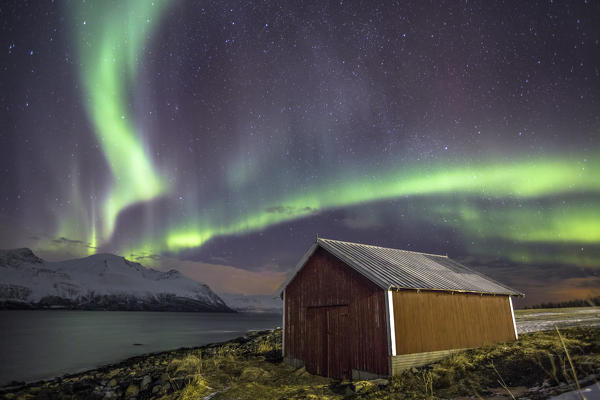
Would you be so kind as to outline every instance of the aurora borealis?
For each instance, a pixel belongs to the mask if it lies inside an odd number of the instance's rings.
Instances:
[[[314,2],[299,4],[248,2],[88,1],[26,3],[14,1],[2,6],[2,45],[0,169],[3,195],[0,201],[0,247],[31,247],[51,257],[79,256],[96,252],[113,252],[160,269],[182,264],[205,272],[193,276],[211,283],[212,272],[232,284],[220,283],[223,290],[239,291],[245,284],[232,270],[276,281],[293,266],[316,235],[435,253],[529,270],[597,271],[600,266],[600,33],[600,6],[593,2],[468,3]],[[255,284],[248,292],[265,292],[268,288]]]
[[[77,33],[80,42],[78,51],[81,67],[81,79],[85,89],[84,96],[98,142],[101,146],[112,176],[112,185],[102,202],[102,226],[96,225],[95,212],[90,215],[91,222],[88,235],[93,238],[110,238],[118,214],[122,209],[137,202],[152,200],[164,192],[165,186],[158,175],[143,146],[143,135],[129,119],[129,108],[127,102],[127,90],[134,88],[139,54],[144,45],[144,40],[158,16],[161,6],[150,2],[131,2],[121,5],[108,3],[104,4],[86,2],[77,5],[80,9],[76,11]]]

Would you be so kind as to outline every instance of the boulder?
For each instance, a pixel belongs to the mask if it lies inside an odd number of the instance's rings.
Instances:
[[[137,397],[139,393],[139,387],[136,385],[132,384],[127,387],[125,394],[125,398],[137,398]]]
[[[380,388],[385,387],[389,385],[389,380],[381,378],[377,379],[370,380],[371,383],[379,387]]]
[[[169,376],[167,373],[162,373],[159,379],[160,383],[164,384],[170,381]]]
[[[364,393],[368,392],[377,388],[377,386],[371,381],[356,381],[352,383],[352,390],[356,393]]]
[[[300,367],[302,368],[298,368],[295,372],[294,370],[294,375],[301,376],[305,375],[307,372],[305,367]]]
[[[112,399],[116,399],[119,397],[117,393],[111,390],[109,390],[105,392],[103,399],[109,400]]]
[[[147,375],[143,377],[143,378],[140,385],[140,391],[145,391],[149,386],[152,380],[152,378],[148,375]]]

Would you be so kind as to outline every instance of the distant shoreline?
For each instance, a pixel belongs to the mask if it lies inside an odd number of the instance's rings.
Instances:
[[[56,307],[7,307],[0,305],[0,311],[87,311],[110,312],[154,312],[199,313],[225,313],[229,314],[234,313],[238,313],[241,311],[230,309],[229,311],[225,310],[196,310],[174,309],[114,309],[92,308],[78,308]],[[250,313],[263,313],[261,312],[247,312]],[[277,314],[274,311],[273,314]]]
[[[191,307],[172,305],[158,305],[141,304],[136,307],[113,305],[107,307],[88,305],[90,306],[73,304],[74,305],[63,305],[37,304],[14,302],[0,302],[0,310],[18,310],[22,311],[29,310],[50,310],[73,311],[120,311],[124,312],[135,311],[164,312],[188,312],[211,313],[236,313],[239,312],[229,307],[223,308],[195,307]]]

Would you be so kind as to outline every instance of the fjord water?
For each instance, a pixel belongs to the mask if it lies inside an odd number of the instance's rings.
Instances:
[[[271,329],[281,325],[281,314],[224,313],[121,312],[51,310],[53,311],[0,311],[0,386],[12,381],[33,381],[51,378],[65,374],[78,372],[121,361],[132,356],[184,347],[192,347],[224,341],[244,335],[249,331]]]

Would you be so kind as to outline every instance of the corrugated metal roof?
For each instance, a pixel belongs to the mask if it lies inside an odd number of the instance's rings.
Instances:
[[[412,289],[435,290],[513,295],[522,296],[519,292],[463,265],[445,256],[415,252],[321,238],[317,238],[316,242],[303,257],[293,273],[280,289],[284,289],[318,247],[322,247],[379,286],[386,290],[393,289]]]

